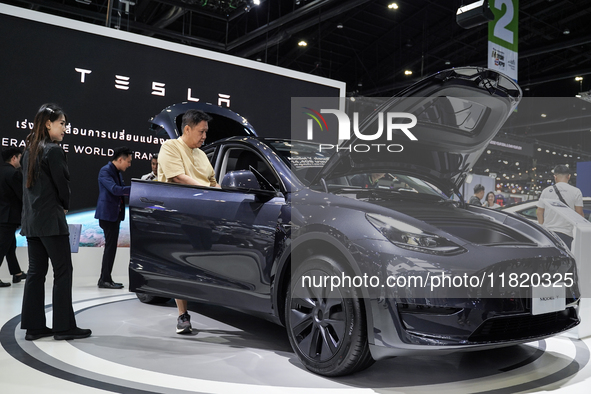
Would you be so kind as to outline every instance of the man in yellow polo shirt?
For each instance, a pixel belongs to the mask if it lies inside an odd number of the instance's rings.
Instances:
[[[188,110],[182,117],[182,135],[177,139],[167,140],[161,147],[158,157],[158,181],[203,186],[220,187],[215,178],[214,170],[206,155],[200,148],[204,143],[208,129],[208,122],[213,119],[203,111],[195,110]],[[193,332],[187,308],[187,300],[176,299],[179,316],[177,322],[176,333],[183,334]]]

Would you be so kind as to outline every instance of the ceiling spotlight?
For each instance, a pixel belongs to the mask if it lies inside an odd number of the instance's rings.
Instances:
[[[298,46],[302,47],[306,47],[308,45],[306,41],[302,40],[303,41],[298,42]]]
[[[410,70],[405,70],[404,74],[408,76],[411,75],[412,75],[412,71]]]
[[[542,118],[546,118],[548,116],[546,114],[542,113],[541,116]]]
[[[342,23],[339,23],[335,26],[339,29],[342,29],[344,27]]]
[[[565,35],[566,35],[570,34],[570,30],[568,28],[564,30],[563,33]]]
[[[446,65],[450,65],[451,63],[451,61],[447,60],[447,62],[446,60],[444,64]]]
[[[261,1],[260,3],[260,0],[253,0],[253,4],[256,6],[260,5]]]
[[[397,3],[392,3],[388,5],[388,8],[394,10],[398,9],[399,7]]]
[[[575,77],[575,81],[579,81],[579,82],[583,80],[583,78],[584,77],[579,76]]]

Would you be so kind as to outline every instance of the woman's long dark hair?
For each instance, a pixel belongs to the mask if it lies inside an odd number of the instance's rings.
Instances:
[[[47,120],[53,122],[59,119],[62,115],[67,118],[65,114],[61,108],[54,104],[43,104],[38,111],[34,119],[34,125],[32,131],[26,138],[26,147],[25,149],[29,151],[29,155],[27,167],[27,172],[26,187],[31,188],[38,177],[39,171],[39,159],[47,142],[51,142],[50,136],[46,127]]]

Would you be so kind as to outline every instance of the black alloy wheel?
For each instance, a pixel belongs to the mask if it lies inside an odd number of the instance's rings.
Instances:
[[[327,376],[338,376],[350,374],[366,368],[373,363],[369,350],[367,339],[365,312],[361,301],[358,296],[359,290],[346,288],[331,288],[329,280],[328,286],[317,286],[324,283],[324,277],[341,276],[345,271],[337,262],[326,256],[312,256],[304,261],[294,272],[286,299],[285,317],[289,340],[295,352],[305,367],[313,372]]]

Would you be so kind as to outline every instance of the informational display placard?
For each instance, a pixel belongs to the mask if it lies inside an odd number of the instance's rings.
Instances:
[[[488,23],[488,68],[502,72],[516,81],[518,77],[518,14],[519,0],[489,0],[489,6],[495,16],[494,20]]]

